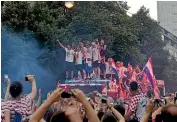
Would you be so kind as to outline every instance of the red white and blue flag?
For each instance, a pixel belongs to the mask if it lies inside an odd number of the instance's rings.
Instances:
[[[118,73],[116,69],[117,69],[115,63],[113,59],[112,60],[112,71],[115,75],[117,79],[118,77]]]
[[[159,98],[159,90],[157,85],[155,76],[153,72],[152,58],[150,57],[143,70],[143,71],[145,74],[147,79],[150,83],[154,91],[155,97],[155,98]]]
[[[153,89],[154,87],[155,89],[155,78],[154,80],[155,77],[154,76],[152,64],[152,58],[150,57],[143,70],[143,71],[145,74],[147,78],[147,79],[150,83]]]

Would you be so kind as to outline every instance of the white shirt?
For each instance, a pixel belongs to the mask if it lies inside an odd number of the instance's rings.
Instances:
[[[110,63],[106,62],[106,74],[114,74],[112,71],[112,66],[108,64]]]
[[[81,51],[78,52],[77,50],[76,55],[76,64],[82,64],[82,57],[83,55]]]
[[[92,48],[93,60],[94,61],[100,60],[99,59],[100,51],[99,50],[96,46],[95,48]]]
[[[91,48],[86,48],[86,62],[90,67],[92,63],[92,52]]]
[[[74,50],[71,49],[69,50],[66,48],[65,47],[66,55],[65,61],[69,62],[73,62],[74,60],[74,52],[75,54]]]

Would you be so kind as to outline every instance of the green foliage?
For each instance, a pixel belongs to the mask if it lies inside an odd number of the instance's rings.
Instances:
[[[162,75],[162,79],[164,79],[164,81],[167,81],[165,82],[168,89],[166,90],[169,92],[174,91],[172,92],[176,92],[177,86],[177,62],[173,56],[172,59],[171,57],[168,61],[168,64],[166,65],[164,70],[163,71]]]
[[[133,65],[145,63],[151,55],[153,59],[154,71],[158,79],[164,79],[171,82],[176,80],[176,78],[172,76],[177,72],[171,64],[176,62],[173,60],[168,60],[169,54],[163,48],[165,44],[161,39],[161,29],[156,21],[150,18],[149,14],[149,10],[142,6],[139,11],[131,17],[126,14],[126,12],[129,8],[126,2],[120,1],[121,2],[111,1],[103,1],[79,2],[75,2],[73,9],[66,9],[64,6],[64,2],[53,2],[49,1],[37,2],[16,2],[4,1],[2,9],[2,23],[11,25],[15,30],[20,31],[27,29],[34,31],[38,38],[39,44],[44,48],[50,49],[44,53],[39,59],[40,63],[44,66],[52,70],[54,70],[57,62],[53,57],[57,57],[57,54],[53,52],[55,52],[56,44],[55,40],[59,39],[62,43],[67,44],[75,43],[76,44],[80,41],[91,41],[97,38],[105,40],[108,46],[108,52],[107,57],[113,57],[116,61],[119,60],[124,61],[126,64],[130,62]]]

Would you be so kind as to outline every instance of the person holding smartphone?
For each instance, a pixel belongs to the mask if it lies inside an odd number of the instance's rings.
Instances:
[[[4,114],[4,120],[7,121],[13,121],[16,116],[16,115],[26,117],[32,114],[32,101],[35,99],[37,92],[35,79],[33,75],[29,75],[25,77],[26,80],[31,83],[32,87],[31,91],[28,95],[24,96],[22,94],[23,90],[23,86],[21,82],[17,81],[12,82],[10,85],[9,89],[9,93],[11,97],[7,102],[6,100],[2,106],[1,105],[2,109],[2,113]]]

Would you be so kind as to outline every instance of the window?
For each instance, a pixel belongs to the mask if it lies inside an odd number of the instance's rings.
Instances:
[[[173,13],[173,15],[177,15],[177,13]]]

